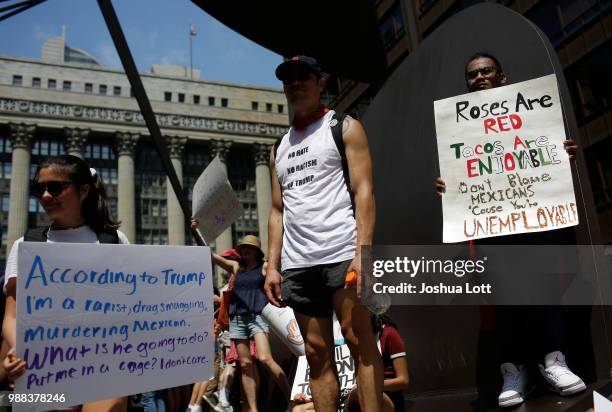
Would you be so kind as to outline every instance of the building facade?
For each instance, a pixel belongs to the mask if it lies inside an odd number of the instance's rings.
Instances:
[[[506,0],[499,2],[520,13],[533,22],[546,34],[556,49],[571,93],[574,109],[580,129],[580,142],[585,156],[601,231],[601,239],[604,244],[612,245],[612,75],[612,2],[604,0]],[[375,5],[390,74],[430,34],[454,14],[476,3],[474,0],[375,0]],[[363,116],[372,100],[380,88],[380,84],[370,84],[333,76],[328,80],[327,101],[330,106],[358,117]]]
[[[0,178],[2,242],[1,257],[5,257],[12,244],[28,228],[50,224],[35,198],[29,196],[29,185],[38,164],[45,156],[67,153],[82,157],[95,168],[107,185],[112,213],[122,221],[121,229],[134,244],[192,244],[184,218],[143,120],[124,72],[103,67],[88,53],[66,46],[64,35],[48,40],[43,46],[40,60],[0,56]],[[199,72],[175,66],[155,65],[150,73],[141,73],[142,80],[168,147],[172,162],[189,196],[196,180],[211,160],[218,155],[226,166],[229,179],[243,206],[244,215],[216,239],[206,239],[219,250],[230,248],[245,234],[260,235],[264,249],[267,245],[267,217],[271,202],[271,191],[268,155],[271,146],[288,128],[286,101],[281,89],[247,86],[199,80]]]

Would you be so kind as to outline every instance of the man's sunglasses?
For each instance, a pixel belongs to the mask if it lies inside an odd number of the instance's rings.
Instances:
[[[485,77],[489,77],[496,73],[497,72],[497,68],[493,66],[487,66],[485,67],[480,68],[470,71],[466,72],[466,77],[471,80],[475,79],[478,75],[480,73]]]
[[[284,77],[282,81],[284,83],[283,84],[287,85],[292,83],[296,80],[301,81],[306,81],[310,76],[312,72],[310,70],[304,69],[299,69],[297,70],[289,71]]]
[[[49,181],[47,182],[33,182],[31,186],[31,194],[37,198],[41,198],[46,191],[54,197],[58,196],[68,187],[73,183],[69,181]]]

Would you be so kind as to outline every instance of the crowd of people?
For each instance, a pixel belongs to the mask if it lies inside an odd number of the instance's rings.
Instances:
[[[264,292],[265,268],[266,264],[259,239],[255,236],[246,235],[235,248],[213,256],[213,262],[226,270],[229,279],[222,296],[215,287],[216,316],[215,327],[217,342],[215,349],[215,378],[193,384],[186,411],[201,411],[205,404],[217,411],[231,411],[231,391],[236,373],[240,384],[242,410],[258,411],[258,388],[260,380],[257,364],[262,366],[264,372],[275,380],[284,398],[289,401],[291,388],[285,372],[274,360],[268,339],[269,327],[260,314],[268,300]],[[85,161],[75,156],[64,155],[46,159],[38,165],[31,190],[52,221],[50,227],[31,229],[15,242],[8,257],[4,287],[6,298],[3,327],[2,361],[2,379],[12,384],[26,372],[26,362],[15,354],[16,330],[17,245],[24,241],[44,241],[52,243],[104,243],[129,244],[128,240],[118,228],[120,224],[111,217],[104,185],[96,171],[90,168]],[[184,389],[174,388],[144,393],[137,398],[122,397],[88,403],[72,409],[86,411],[124,411],[137,399],[140,406],[146,412],[176,410],[187,401]]]
[[[258,411],[262,404],[270,406],[270,396],[262,400],[261,373],[270,378],[290,411],[336,412],[339,407],[347,411],[405,411],[403,392],[410,384],[404,338],[389,316],[373,316],[361,302],[361,247],[372,244],[375,219],[375,207],[371,159],[365,131],[358,121],[328,109],[320,102],[326,79],[316,60],[307,56],[297,56],[282,63],[276,70],[294,117],[290,130],[269,153],[272,175],[272,208],[269,219],[267,263],[257,236],[246,235],[234,249],[212,254],[212,262],[227,272],[228,283],[215,292],[215,378],[192,384],[188,391],[171,389],[140,394],[140,404],[145,411],[184,410],[198,412],[208,408],[217,411]],[[30,230],[12,246],[7,262],[5,283],[6,305],[2,330],[2,377],[12,384],[25,373],[27,364],[16,353],[17,245],[23,241],[127,244],[128,240],[110,214],[105,189],[99,175],[78,157],[63,154],[38,164],[31,190],[52,221],[49,227]],[[291,399],[290,374],[275,361],[269,338],[269,326],[261,315],[267,303],[280,307],[288,305],[292,308],[304,342],[305,354],[309,365],[310,394],[301,393]],[[585,384],[566,365],[559,340],[553,340],[544,355],[541,371],[547,382],[563,396],[585,390]],[[526,371],[512,343],[500,362],[504,382],[498,403],[503,407],[522,403],[528,390]],[[468,60],[465,76],[470,91],[502,86],[508,81],[499,62],[490,54],[478,54]],[[340,388],[335,367],[332,316],[334,312],[356,366],[357,384],[350,388]],[[126,411],[129,398],[120,397],[85,404],[72,409],[86,411]],[[541,321],[553,336],[560,336],[559,307],[551,307]],[[497,310],[497,321],[511,323],[518,319],[514,309]],[[574,157],[576,146],[569,138],[565,143],[569,156]],[[436,183],[440,195],[444,194],[445,184],[441,177]],[[356,276],[357,282],[346,282],[349,274]]]

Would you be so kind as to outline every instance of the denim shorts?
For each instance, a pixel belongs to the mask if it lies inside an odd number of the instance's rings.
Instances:
[[[238,314],[230,316],[230,339],[235,340],[248,340],[256,334],[261,332],[268,333],[269,329],[267,324],[261,316],[260,314],[250,313],[248,314]]]

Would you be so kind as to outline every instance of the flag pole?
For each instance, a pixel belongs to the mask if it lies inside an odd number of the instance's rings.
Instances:
[[[166,140],[162,137],[160,128],[147,95],[121,27],[113,6],[111,0],[98,0],[99,6],[129,81],[134,91],[134,94],[144,120],[175,194],[179,202],[188,227],[190,227],[191,208],[168,153]],[[202,236],[196,230],[190,229],[196,242],[200,245],[204,246],[205,242]]]
[[[195,33],[194,32],[194,28],[193,24],[190,24],[189,29],[189,33],[190,53],[190,77],[192,81],[193,79],[193,66],[192,39]]]

